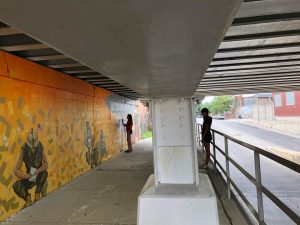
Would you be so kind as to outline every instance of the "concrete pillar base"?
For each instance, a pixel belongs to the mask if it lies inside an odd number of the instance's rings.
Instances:
[[[155,187],[155,180],[154,175],[151,175],[145,185],[139,197],[138,206],[138,219],[137,224],[140,225],[212,225],[219,225],[217,202],[214,190],[207,175],[203,174],[199,174],[199,185],[191,184],[159,184]]]

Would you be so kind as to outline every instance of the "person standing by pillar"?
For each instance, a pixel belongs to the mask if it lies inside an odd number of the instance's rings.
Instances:
[[[126,128],[127,138],[128,150],[124,151],[127,153],[130,153],[132,150],[132,146],[131,137],[132,133],[133,121],[132,116],[133,115],[129,114],[127,116],[127,123],[125,124],[122,118],[122,122],[123,124]]]
[[[210,143],[212,139],[212,136],[210,130],[212,122],[212,117],[209,116],[209,111],[207,108],[203,108],[201,111],[203,118],[202,135],[202,142],[204,146],[206,153],[206,157],[205,162],[203,166],[205,168],[209,167],[208,166],[209,161],[210,157]]]

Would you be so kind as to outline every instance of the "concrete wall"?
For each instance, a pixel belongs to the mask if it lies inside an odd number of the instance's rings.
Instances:
[[[273,119],[274,115],[274,106],[273,101],[267,98],[258,98],[260,99],[256,99],[256,104],[252,106],[252,119],[259,120],[269,120]]]
[[[0,51],[0,221],[2,221],[23,207],[25,201],[17,196],[12,187],[18,179],[14,175],[14,167],[21,148],[25,143],[28,132],[32,128],[38,132],[38,136],[49,162],[48,178],[43,189],[46,194],[53,191],[90,169],[90,166],[86,159],[88,148],[84,140],[88,135],[93,141],[93,151],[97,152],[94,159],[99,163],[106,160],[126,147],[125,134],[120,119],[126,117],[127,113],[132,113],[134,120],[133,141],[139,140],[147,125],[149,116],[148,109],[139,102],[127,99],[100,88],[95,87],[85,82],[25,60]],[[33,199],[34,187],[30,190]],[[88,133],[88,125],[91,129]]]
[[[273,102],[270,98],[264,97],[257,97],[255,96],[243,98],[240,94],[240,96],[235,96],[234,104],[234,108],[232,109],[231,114],[228,115],[228,118],[239,118],[239,116],[242,116],[242,118],[250,118],[258,120],[259,119],[272,119],[274,116],[274,106]]]
[[[299,135],[300,135],[300,118],[298,117],[289,117],[285,116],[283,117],[275,117],[271,119],[262,119],[258,121],[257,119],[252,120],[250,121],[249,119],[249,122],[256,124],[263,127],[270,128],[274,130],[280,131],[286,134]]]

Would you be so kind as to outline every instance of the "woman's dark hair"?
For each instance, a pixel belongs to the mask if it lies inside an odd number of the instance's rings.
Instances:
[[[209,111],[207,108],[202,108],[201,111],[201,113],[205,113],[205,111],[208,115]]]
[[[132,121],[133,119],[132,120],[132,115],[130,114],[128,114],[127,117],[128,120]]]

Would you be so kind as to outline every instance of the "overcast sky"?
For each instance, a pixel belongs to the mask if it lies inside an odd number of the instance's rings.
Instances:
[[[207,102],[211,102],[213,100],[214,96],[206,96],[202,102],[204,103]],[[249,97],[254,95],[256,94],[244,94],[241,96],[245,97]]]

